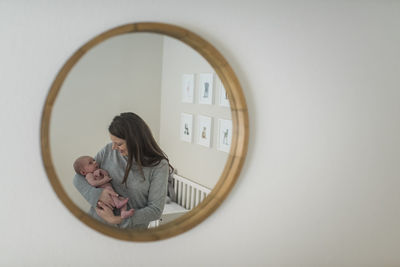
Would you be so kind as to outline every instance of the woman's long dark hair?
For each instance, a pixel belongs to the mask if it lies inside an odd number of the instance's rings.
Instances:
[[[126,112],[114,117],[108,129],[109,133],[121,139],[125,140],[128,151],[128,160],[122,184],[126,183],[129,172],[131,170],[134,159],[138,167],[144,178],[143,167],[157,166],[163,158],[168,161],[170,172],[171,174],[174,169],[169,162],[167,155],[164,153],[158,145],[153,136],[150,129],[143,119],[136,114],[131,112]]]

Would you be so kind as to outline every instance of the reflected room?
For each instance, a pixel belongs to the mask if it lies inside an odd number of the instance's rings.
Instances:
[[[77,157],[83,155],[95,156],[98,151],[110,142],[108,127],[114,116],[122,112],[134,112],[144,119],[150,128],[158,144],[168,157],[176,172],[172,175],[174,196],[167,197],[162,217],[158,220],[150,223],[149,227],[155,227],[170,222],[194,208],[207,196],[218,182],[227,161],[232,135],[232,121],[229,103],[223,84],[212,67],[198,52],[179,40],[159,34],[151,33],[129,33],[110,38],[100,43],[88,51],[73,67],[64,80],[53,106],[50,123],[50,151],[56,173],[66,193],[75,204],[85,212],[89,210],[90,206],[73,185],[74,170],[72,164]]]

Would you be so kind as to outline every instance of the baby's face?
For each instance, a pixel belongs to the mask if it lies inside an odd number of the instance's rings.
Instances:
[[[85,171],[85,173],[92,173],[98,169],[99,167],[99,166],[95,160],[92,158],[88,157],[83,159],[84,160],[83,165],[83,171]]]

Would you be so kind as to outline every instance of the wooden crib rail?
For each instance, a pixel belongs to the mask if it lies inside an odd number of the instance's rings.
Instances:
[[[170,221],[175,218],[184,214],[195,207],[204,200],[204,199],[211,191],[210,189],[179,175],[175,173],[172,174],[174,189],[176,197],[176,202],[166,203],[164,209],[163,213],[160,219],[155,221],[150,222],[149,227],[150,228],[158,227],[162,222],[165,223]]]

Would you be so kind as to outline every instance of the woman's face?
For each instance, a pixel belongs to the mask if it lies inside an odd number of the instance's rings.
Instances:
[[[117,137],[111,134],[110,133],[110,138],[112,142],[112,149],[114,150],[118,150],[122,156],[128,156],[128,150],[126,145],[126,141],[123,139]]]

